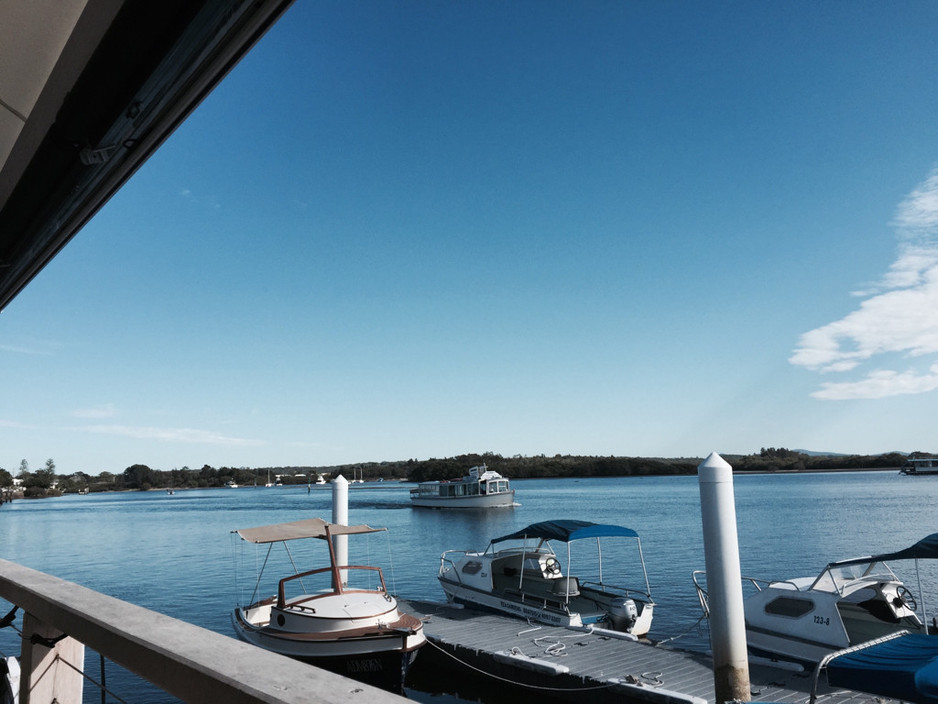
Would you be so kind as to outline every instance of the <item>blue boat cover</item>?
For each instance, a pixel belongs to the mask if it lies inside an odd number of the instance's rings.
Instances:
[[[909,559],[938,559],[938,532],[927,536],[910,547],[899,551],[872,556],[839,561],[831,564],[836,565],[863,564],[867,562],[890,561]]]
[[[627,537],[638,538],[638,534],[634,530],[620,526],[605,524],[597,524],[585,521],[570,519],[553,520],[533,524],[511,534],[493,539],[492,544],[508,540],[518,540],[528,538],[536,538],[546,540],[558,540],[564,542],[568,542],[579,539],[598,537]]]
[[[840,656],[830,661],[827,666],[827,677],[829,685],[856,690],[911,702],[926,704],[938,703],[938,637],[921,634],[909,634],[851,653]]]

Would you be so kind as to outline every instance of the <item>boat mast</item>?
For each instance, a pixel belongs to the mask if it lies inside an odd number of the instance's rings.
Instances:
[[[597,549],[598,553],[599,575],[599,581],[601,585],[604,584],[603,577],[603,566],[602,555],[601,540],[597,535]]]
[[[921,576],[918,557],[916,557],[915,562],[919,596],[921,600],[922,615],[922,619],[925,629],[925,634],[929,634],[929,627],[926,610],[925,599],[925,595],[923,589],[922,590]]]
[[[342,582],[339,568],[337,564],[335,551],[328,523],[324,527],[326,535],[326,541],[328,545],[332,575],[333,586],[335,593],[342,593]]]

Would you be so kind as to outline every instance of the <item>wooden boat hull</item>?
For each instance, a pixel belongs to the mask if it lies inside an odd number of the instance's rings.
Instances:
[[[426,641],[420,622],[416,618],[403,615],[403,619],[412,619],[398,626],[392,623],[385,626],[367,627],[321,633],[310,632],[306,633],[286,632],[267,625],[256,626],[245,618],[245,609],[238,608],[231,614],[235,632],[240,639],[253,645],[371,684],[396,690],[401,687],[409,667]]]

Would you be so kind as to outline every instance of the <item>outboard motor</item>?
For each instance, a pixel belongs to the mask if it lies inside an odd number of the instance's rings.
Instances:
[[[608,612],[614,628],[616,631],[630,632],[635,624],[638,616],[638,611],[634,600],[629,598],[620,597],[613,600],[609,607]]]

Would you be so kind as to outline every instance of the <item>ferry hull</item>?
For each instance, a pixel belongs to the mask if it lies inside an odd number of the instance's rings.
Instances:
[[[514,489],[509,492],[489,495],[482,495],[451,497],[430,496],[420,497],[416,496],[412,497],[412,506],[423,508],[487,508],[510,507],[514,505]]]

